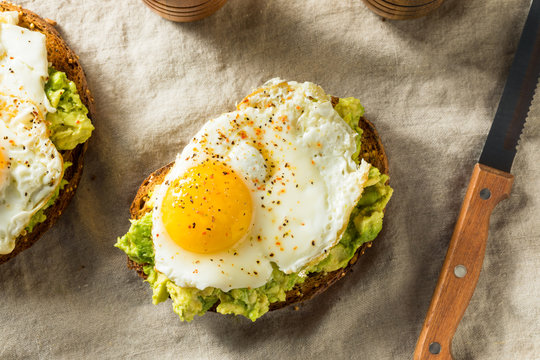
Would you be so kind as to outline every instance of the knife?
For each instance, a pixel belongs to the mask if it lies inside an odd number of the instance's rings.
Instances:
[[[451,359],[451,341],[475,289],[481,270],[487,241],[490,215],[498,203],[509,196],[513,181],[513,176],[510,172],[518,143],[536,87],[540,69],[540,0],[533,0],[497,111],[478,163],[475,165],[432,299],[414,353],[414,360],[430,359],[435,360]]]

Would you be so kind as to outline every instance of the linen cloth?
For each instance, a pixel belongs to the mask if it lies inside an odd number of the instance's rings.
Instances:
[[[162,19],[138,1],[87,0],[20,1],[20,5],[56,21],[63,36],[80,57],[96,102],[95,128],[86,158],[84,174],[76,196],[57,224],[36,245],[0,268],[0,359],[124,359],[410,359],[433,292],[472,169],[479,156],[501,94],[529,7],[530,0],[448,1],[427,17],[406,21],[383,21],[358,1],[289,1],[231,0],[214,15],[196,23],[180,24]],[[270,313],[253,323],[244,318],[210,313],[187,324],[179,321],[169,301],[154,307],[149,286],[125,267],[125,254],[112,246],[129,228],[129,206],[141,181],[152,171],[171,161],[206,120],[229,110],[255,87],[276,76],[286,79],[319,83],[329,94],[361,98],[367,117],[377,126],[389,156],[394,195],[388,206],[382,233],[348,276],[316,298],[299,306]],[[540,359],[539,279],[540,199],[540,99],[534,101],[512,171],[515,181],[510,199],[501,202],[493,213],[483,269],[478,286],[455,337],[452,349],[456,359]]]

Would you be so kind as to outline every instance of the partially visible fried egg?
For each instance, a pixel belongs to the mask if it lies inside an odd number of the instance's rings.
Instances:
[[[12,94],[31,101],[38,106],[42,113],[49,112],[54,112],[55,110],[50,104],[44,92],[44,86],[48,76],[48,66],[46,44],[46,38],[44,34],[18,26],[18,13],[14,11],[0,13],[0,92]]]
[[[14,248],[15,240],[24,230],[30,221],[32,215],[42,207],[52,195],[62,179],[63,171],[63,164],[62,157],[49,138],[47,126],[39,109],[32,103],[11,95],[0,94],[0,254],[10,253]]]
[[[364,161],[358,166],[351,157],[356,150],[355,133],[333,108],[330,99],[319,86],[312,83],[287,82],[277,79],[273,79],[244,99],[233,112],[224,114],[206,123],[179,155],[163,184],[156,188],[153,197],[154,208],[152,233],[155,250],[155,268],[180,286],[198,288],[215,287],[225,291],[236,288],[254,288],[264,285],[271,276],[274,264],[284,273],[299,272],[310,264],[320,261],[340,239],[348,223],[350,215],[361,195],[371,166]]]
[[[16,238],[23,234],[33,215],[46,204],[60,184],[63,174],[63,159],[49,137],[49,130],[45,118],[48,111],[55,111],[49,103],[44,91],[44,86],[48,76],[48,66],[45,35],[18,26],[18,12],[0,12],[0,254],[10,253],[14,248]]]

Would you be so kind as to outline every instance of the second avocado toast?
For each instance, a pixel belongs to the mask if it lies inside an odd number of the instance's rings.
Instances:
[[[50,132],[50,138],[62,157],[64,169],[63,177],[53,196],[34,214],[22,233],[15,240],[14,248],[6,254],[0,254],[0,264],[6,262],[34,244],[55,222],[68,205],[75,192],[82,174],[84,156],[87,146],[87,141],[91,134],[93,127],[90,119],[94,111],[92,98],[81,66],[77,56],[69,47],[54,27],[52,21],[47,21],[32,12],[10,3],[0,2],[0,11],[6,18],[7,26],[13,27],[15,23],[24,29],[44,34],[47,52],[47,59],[50,64],[48,78],[44,85],[44,91],[51,106],[55,108],[55,112],[48,112],[46,118]]]

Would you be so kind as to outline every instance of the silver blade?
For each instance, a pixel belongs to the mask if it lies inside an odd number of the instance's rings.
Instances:
[[[527,117],[528,112],[534,95],[540,71],[540,0],[533,0],[519,43],[501,99],[493,122],[481,155],[479,162],[483,164],[509,173],[516,153],[516,148]]]

